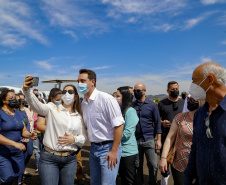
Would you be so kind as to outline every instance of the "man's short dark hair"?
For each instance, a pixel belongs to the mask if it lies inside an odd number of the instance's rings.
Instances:
[[[94,79],[95,81],[94,85],[96,88],[96,73],[94,71],[87,69],[81,69],[79,72],[79,74],[83,74],[84,73],[88,74],[88,77],[90,81]]]
[[[129,89],[133,89],[133,87],[129,86],[124,86],[127,87]]]
[[[168,83],[167,89],[168,88],[169,89],[171,85],[175,84],[179,84],[175,81],[171,81],[169,82]]]
[[[37,91],[39,90],[35,88],[34,90],[33,88],[33,92],[36,91]]]

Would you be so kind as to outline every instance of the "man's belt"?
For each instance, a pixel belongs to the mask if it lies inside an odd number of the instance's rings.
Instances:
[[[92,142],[93,144],[98,145],[104,145],[110,143],[114,142],[112,141],[114,140],[108,140],[106,141],[100,142],[98,143]]]

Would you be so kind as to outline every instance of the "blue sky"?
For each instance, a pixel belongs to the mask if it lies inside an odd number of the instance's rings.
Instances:
[[[169,80],[175,80],[179,82],[180,90],[188,91],[191,81],[192,72],[196,66],[204,62],[211,61],[217,62],[226,68],[226,0],[100,0],[42,0],[38,1],[22,0],[0,0],[0,85],[21,86],[26,74],[40,77],[40,80],[67,79],[77,79],[79,69],[84,68],[93,69],[97,74],[97,88],[103,91],[111,93],[121,86],[126,85],[134,86],[138,81],[146,84],[148,94],[155,94],[166,93],[166,86]],[[54,84],[39,84],[39,90],[50,90]]]

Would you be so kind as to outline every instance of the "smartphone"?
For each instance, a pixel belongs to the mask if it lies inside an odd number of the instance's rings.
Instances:
[[[168,177],[170,175],[170,171],[168,170],[166,171],[164,172],[166,173],[161,173],[163,177]]]
[[[33,83],[32,83],[28,86],[38,86],[39,81],[39,77],[32,77]]]

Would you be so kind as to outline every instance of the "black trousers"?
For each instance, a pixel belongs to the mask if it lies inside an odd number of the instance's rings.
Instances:
[[[184,185],[184,173],[177,170],[171,165],[172,176],[173,176],[174,181],[174,185]]]
[[[135,163],[136,155],[132,155],[132,156],[125,157],[121,157],[120,163],[119,172],[121,179],[121,184],[124,185],[135,185],[135,181],[136,171]]]

